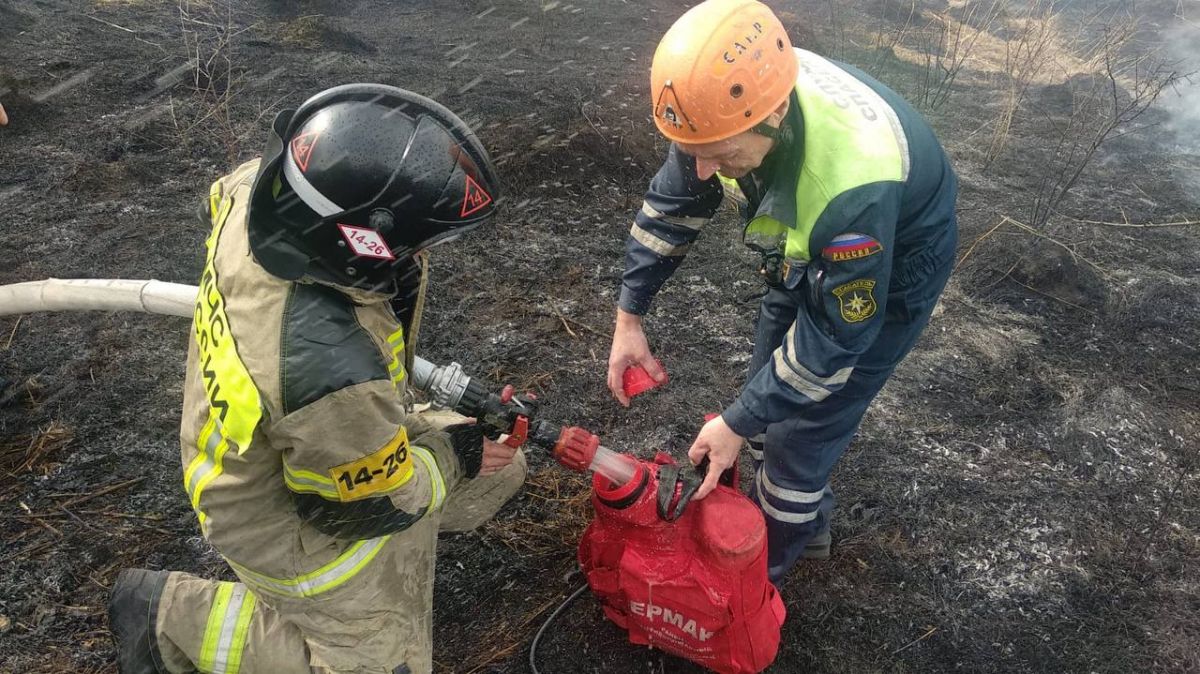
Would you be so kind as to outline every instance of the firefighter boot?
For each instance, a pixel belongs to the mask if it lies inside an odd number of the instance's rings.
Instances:
[[[806,545],[800,556],[804,559],[815,560],[827,560],[830,556],[832,538],[829,527],[816,534]]]
[[[158,602],[168,576],[167,571],[151,571],[140,569],[127,569],[120,572],[113,586],[108,612],[110,627],[117,645],[118,667],[121,674],[161,674],[167,672],[157,648],[155,636],[155,622]]]

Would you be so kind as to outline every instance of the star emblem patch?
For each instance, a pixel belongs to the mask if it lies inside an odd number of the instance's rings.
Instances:
[[[876,313],[877,305],[872,292],[876,284],[876,280],[868,279],[857,279],[832,290],[833,295],[839,300],[840,314],[843,320],[849,323],[861,322],[870,318]]]

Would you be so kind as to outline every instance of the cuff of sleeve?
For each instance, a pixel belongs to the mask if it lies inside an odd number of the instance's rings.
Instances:
[[[750,438],[764,431],[768,424],[755,416],[739,398],[723,412],[721,416],[729,427],[741,437]]]
[[[474,479],[478,474],[482,466],[484,429],[481,424],[469,423],[450,425],[443,430],[449,435],[451,444],[467,479]]]
[[[653,297],[642,297],[637,295],[628,287],[623,285],[621,288],[618,305],[620,309],[629,313],[637,315],[644,315],[648,310]]]
[[[451,443],[447,433],[440,431],[430,431],[419,436],[412,441],[413,445],[424,447],[433,453],[448,489],[458,482],[463,472],[463,468],[460,458]]]

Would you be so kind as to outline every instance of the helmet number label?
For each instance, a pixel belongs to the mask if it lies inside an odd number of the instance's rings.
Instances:
[[[460,213],[460,217],[466,217],[479,211],[492,202],[492,198],[470,175],[466,175],[463,201]]]
[[[389,247],[380,234],[374,230],[337,223],[343,237],[356,256],[388,260],[396,259]]]

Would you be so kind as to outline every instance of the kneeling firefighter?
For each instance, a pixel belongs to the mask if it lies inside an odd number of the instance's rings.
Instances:
[[[747,441],[756,465],[752,495],[766,515],[769,577],[777,584],[800,557],[828,557],[833,496],[828,481],[870,403],[925,328],[953,267],[957,237],[955,207],[958,180],[934,133],[914,108],[889,88],[853,67],[792,46],[783,25],[767,6],[755,0],[707,0],[685,13],[662,38],[652,63],[651,94],[655,125],[672,143],[665,162],[653,180],[630,233],[608,374],[613,396],[628,405],[620,380],[627,366],[641,365],[660,382],[665,375],[649,351],[641,321],[653,297],[679,264],[727,192],[739,202],[746,224],[744,242],[762,255],[761,272],[769,287],[761,304],[748,379],[739,397],[700,431],[688,454],[695,464],[708,457],[709,471],[695,498],[704,498]]]
[[[224,557],[241,582],[217,582],[178,572],[125,570],[115,584],[109,610],[122,673],[430,672],[435,547],[439,530],[471,530],[489,518],[521,487],[527,470],[521,452],[487,438],[479,427],[457,416],[412,413],[405,390],[423,303],[427,249],[477,227],[492,214],[497,188],[494,170],[482,144],[459,118],[437,103],[407,91],[382,85],[356,84],[328,89],[275,119],[266,154],[213,183],[205,209],[212,224],[188,353],[181,438],[184,485],[205,537]]]

